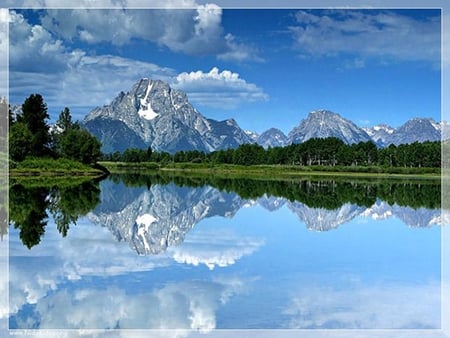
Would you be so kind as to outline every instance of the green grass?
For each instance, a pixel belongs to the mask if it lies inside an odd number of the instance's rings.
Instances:
[[[20,162],[10,162],[10,176],[72,176],[87,175],[92,176],[104,174],[104,173],[101,169],[72,160],[62,158],[58,159],[46,158],[28,158]]]
[[[363,177],[396,178],[419,178],[440,179],[441,175],[441,168],[387,168],[375,166],[364,167],[326,166],[304,166],[282,165],[259,165],[249,166],[226,164],[198,163],[169,163],[162,165],[155,163],[148,162],[142,163],[136,163],[100,162],[111,172],[123,172],[136,171],[141,172],[158,170],[168,172],[181,172],[193,174],[211,175],[238,178],[271,178],[275,179],[290,178],[310,176],[347,176],[352,177],[359,176]]]

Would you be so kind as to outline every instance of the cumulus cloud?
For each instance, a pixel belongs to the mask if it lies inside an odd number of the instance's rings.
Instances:
[[[307,11],[301,10],[295,15],[296,24],[289,28],[295,41],[295,46],[303,56],[331,56],[345,53],[361,55],[367,57],[390,57],[403,60],[439,62],[440,58],[441,21],[439,15],[431,16],[426,19],[419,19],[409,16],[402,15],[401,11],[343,10],[318,10]],[[359,58],[354,66],[358,67],[364,65]]]
[[[215,328],[215,310],[217,306],[217,301],[224,286],[212,283],[188,283],[170,284],[159,289],[149,290],[135,294],[128,294],[123,288],[109,287],[103,290],[86,288],[74,289],[63,289],[49,295],[37,304],[34,316],[18,316],[17,321],[21,328],[29,328],[37,324],[32,319],[38,316],[40,329],[106,329],[110,328],[123,329],[196,329],[207,331]]]
[[[189,72],[184,72],[178,75],[172,83],[174,87],[181,89],[189,93],[189,98],[194,102],[206,106],[225,108],[235,108],[239,103],[246,102],[264,101],[268,99],[268,95],[260,88],[254,84],[248,82],[241,78],[239,74],[228,70],[219,71],[218,67],[214,67],[209,72],[197,71]]]
[[[6,85],[7,87],[8,61],[8,50],[9,46],[8,31],[9,17],[7,9],[0,8],[0,96],[6,97],[7,90]]]
[[[113,97],[122,90],[130,88],[137,79],[144,77],[152,77],[168,81],[175,74],[172,69],[145,62],[109,55],[90,56],[80,49],[70,50],[63,45],[62,40],[57,39],[42,26],[29,24],[22,14],[11,11],[10,16],[10,97],[12,103],[21,103],[29,94],[39,91],[44,97],[49,106],[68,106],[72,108],[83,107],[94,107],[98,105],[109,103]],[[88,112],[84,111],[83,115]]]
[[[6,319],[8,315],[9,310],[8,303],[8,279],[7,266],[8,268],[7,262],[7,258],[5,257],[0,257],[0,271],[2,272],[0,275],[0,321]]]
[[[189,37],[182,35],[189,31],[187,22],[184,29],[177,26],[166,25],[168,30],[176,31],[157,32],[153,27],[141,27],[137,22],[153,22],[158,19],[162,24],[172,20],[183,26],[182,21],[187,19],[184,10],[163,11],[164,15],[158,15],[153,11],[132,11],[112,10],[113,14],[103,10],[64,10],[55,12],[55,16],[43,18],[43,25],[30,24],[23,15],[14,11],[10,12],[10,97],[12,103],[20,103],[31,93],[38,91],[42,94],[50,108],[69,106],[75,118],[81,118],[91,109],[96,106],[109,103],[120,91],[129,89],[139,78],[147,77],[166,81],[187,92],[193,103],[217,107],[234,107],[241,103],[267,99],[267,95],[260,88],[240,78],[238,74],[227,70],[220,73],[216,67],[208,73],[197,72],[183,73],[177,76],[175,70],[147,62],[111,55],[89,55],[81,49],[69,49],[62,41],[76,38],[95,41],[101,41],[114,38],[115,43],[124,43],[133,37],[126,31],[115,29],[124,22],[142,30],[142,34],[154,34],[163,40],[163,44],[169,45],[173,48],[185,48],[189,44],[198,51],[197,42],[186,42]],[[190,28],[198,35],[207,40],[201,42],[202,48],[213,48],[208,31],[219,30],[220,9],[210,5],[205,5],[193,13],[195,25]],[[103,31],[97,23],[109,19],[115,30]],[[54,24],[56,32],[51,33],[48,29]],[[164,33],[174,41],[164,40]],[[176,44],[183,42],[185,47]]]

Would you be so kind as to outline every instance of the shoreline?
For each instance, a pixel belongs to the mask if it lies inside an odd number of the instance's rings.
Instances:
[[[112,173],[138,173],[155,172],[174,173],[192,175],[210,175],[222,177],[263,179],[275,180],[278,179],[292,179],[306,177],[343,177],[355,178],[406,179],[422,179],[439,180],[443,177],[442,168],[391,168],[369,167],[340,167],[333,171],[333,167],[306,167],[283,165],[262,165],[244,166],[224,164],[214,164],[172,163],[164,165],[159,165],[155,163],[145,162],[139,164],[119,162],[100,162],[100,164]],[[424,170],[430,172],[419,172]]]

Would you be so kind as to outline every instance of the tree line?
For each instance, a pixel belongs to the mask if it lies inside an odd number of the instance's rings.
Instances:
[[[69,158],[87,164],[96,163],[101,156],[101,143],[92,135],[86,130],[81,128],[78,122],[73,122],[70,111],[67,107],[60,113],[55,125],[51,129],[48,123],[49,116],[46,103],[40,94],[31,94],[24,102],[21,107],[21,112],[14,117],[9,107],[9,153],[11,160],[19,162],[24,160],[27,157],[38,157]]]
[[[128,162],[133,163],[146,162],[167,163],[172,162],[179,163],[183,162],[246,165],[266,165],[337,166],[419,167],[436,168],[441,167],[441,142],[437,141],[416,142],[409,144],[391,145],[385,148],[379,148],[371,141],[348,144],[335,137],[310,139],[302,143],[279,147],[270,147],[266,149],[257,144],[243,144],[238,147],[206,153],[198,150],[180,151],[173,154],[162,151],[153,151],[150,146],[146,149],[129,148],[122,152],[117,152],[106,154],[101,154],[101,143],[85,129],[81,128],[78,122],[73,122],[70,111],[67,107],[61,112],[55,125],[51,129],[48,123],[49,116],[46,103],[40,94],[31,94],[22,105],[22,112],[14,116],[9,108],[9,150],[10,158],[14,161],[23,161],[27,156],[40,157],[69,158],[89,165],[101,159],[116,162]]]
[[[416,142],[409,144],[391,145],[385,148],[379,148],[371,141],[348,144],[335,137],[327,138],[312,138],[302,143],[279,147],[270,147],[266,149],[257,144],[243,144],[234,149],[220,150],[208,153],[196,150],[184,151],[179,151],[173,154],[162,152],[153,151],[150,147],[146,149],[128,148],[123,153],[117,152],[103,155],[104,160],[116,162],[149,162],[166,163],[170,162],[181,163],[185,162],[198,163],[228,164],[243,165],[290,165],[311,166],[315,165],[322,166],[370,166],[393,167],[422,167],[437,168],[441,166],[441,141]]]

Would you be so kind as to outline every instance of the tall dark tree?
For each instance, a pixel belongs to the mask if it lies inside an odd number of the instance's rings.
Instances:
[[[49,155],[49,147],[51,138],[49,132],[49,128],[47,121],[50,117],[47,111],[47,106],[43,98],[40,94],[31,94],[25,101],[22,106],[22,114],[17,114],[17,122],[25,123],[25,125],[32,135],[30,142],[31,144],[31,155],[38,156]]]

